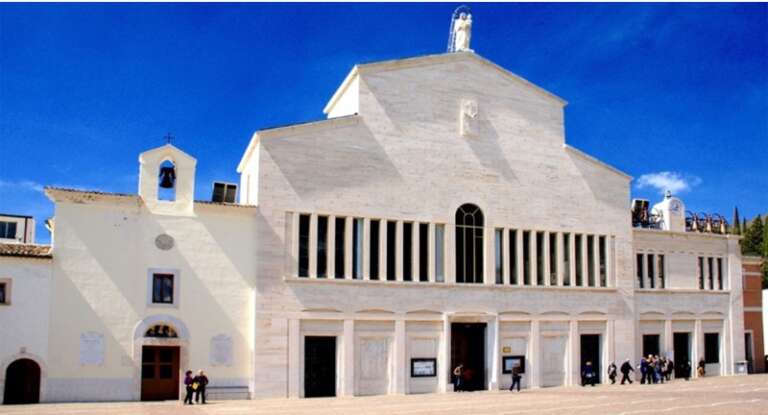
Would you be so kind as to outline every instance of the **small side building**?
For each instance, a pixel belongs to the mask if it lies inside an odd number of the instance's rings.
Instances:
[[[742,270],[744,281],[744,326],[745,358],[747,361],[749,373],[761,373],[765,372],[765,365],[763,314],[762,271],[761,273],[762,258],[755,256],[745,256],[742,261]]]

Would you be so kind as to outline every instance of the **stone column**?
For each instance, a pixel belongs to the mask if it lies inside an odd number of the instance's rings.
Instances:
[[[542,370],[541,366],[542,362],[540,323],[538,319],[536,319],[531,321],[529,346],[532,370],[530,382],[530,388],[539,388],[542,384]]]
[[[406,360],[405,356],[406,342],[406,331],[405,320],[399,315],[395,321],[395,344],[394,357],[395,389],[394,394],[406,394]]]
[[[516,255],[517,281],[516,285],[523,285],[524,278],[523,271],[524,273],[523,260],[523,231],[519,229],[516,232]]]
[[[673,354],[674,350],[674,345],[672,325],[672,320],[667,318],[664,322],[664,351],[665,355],[669,358]],[[675,360],[673,355],[671,360],[676,363],[676,358]]]
[[[428,225],[428,271],[429,275],[428,278],[429,282],[436,282],[436,264],[435,235],[435,224],[431,222]]]
[[[575,246],[575,234],[570,232],[569,237],[569,272],[570,286],[576,286],[576,266],[575,251],[576,253]]]
[[[566,381],[567,386],[578,386],[580,382],[579,353],[578,320],[569,320],[569,327],[568,352],[567,358]]]
[[[362,279],[366,280],[370,280],[370,274],[371,276],[370,267],[370,245],[371,247],[370,238],[370,218],[365,218],[363,224],[363,239],[362,243],[363,247],[362,252],[363,252],[362,257],[363,262],[362,267],[363,272]]]
[[[299,398],[302,396],[300,383],[301,365],[301,345],[300,324],[300,320],[296,319],[288,319],[288,396],[290,398]]]
[[[732,354],[730,352],[730,334],[728,320],[726,317],[722,323],[722,333],[720,336],[720,375],[731,375],[733,371],[734,365],[731,359]]]
[[[355,222],[353,217],[347,217],[345,220],[345,237],[344,242],[345,248],[344,275],[343,273],[345,279],[353,279],[353,258],[354,253],[353,246],[353,235]]]
[[[354,396],[355,392],[355,369],[354,371],[355,364],[354,347],[355,341],[354,320],[350,319],[345,319],[343,323],[342,353],[343,357],[342,377],[341,384],[341,396],[348,397]]]
[[[607,375],[607,369],[611,362],[617,363],[617,368],[621,363],[615,362],[615,351],[614,347],[615,343],[614,340],[615,336],[614,323],[613,319],[606,320],[605,338],[603,342],[603,351],[601,369],[605,375],[601,375],[602,383],[607,384],[610,382]]]
[[[697,367],[699,360],[702,356],[703,349],[701,345],[703,341],[702,327],[702,323],[700,319],[696,319],[694,325],[694,330],[692,342],[692,360],[691,364],[692,368],[692,377],[694,378],[698,377]]]
[[[336,216],[330,215],[328,218],[328,223],[326,248],[327,256],[327,275],[329,279],[334,279],[336,274],[335,273],[336,267],[338,267],[344,267],[344,264],[335,265],[335,234],[336,228],[335,224]],[[350,252],[348,249],[346,252]],[[342,268],[342,272],[344,269]],[[346,225],[345,228],[346,231]]]
[[[399,219],[396,223],[396,259],[395,263],[396,267],[396,273],[395,271],[396,280],[402,282],[403,280],[403,221]]]
[[[529,246],[530,266],[529,268],[531,272],[530,279],[531,285],[534,286],[538,285],[538,281],[537,274],[538,276],[537,250],[536,241],[537,231],[533,230],[529,232]]]
[[[593,252],[592,258],[593,264],[593,279],[595,288],[600,286],[599,258],[599,235],[595,234],[593,237],[593,242],[592,246]]]
[[[447,260],[446,263],[446,268],[444,269],[445,275],[445,280],[446,284],[456,284],[456,257],[455,253],[456,249],[456,225],[445,224],[445,237],[446,241],[444,249],[444,255]]]
[[[498,314],[496,314],[488,328],[488,355],[490,359],[488,366],[490,369],[489,381],[487,386],[489,390],[499,390],[500,378],[501,373],[500,366],[501,357],[500,352],[500,323]]]
[[[495,228],[492,226],[487,226],[483,228],[484,241],[483,246],[483,283],[486,285],[495,285]]]
[[[309,278],[317,278],[317,250],[318,242],[317,238],[318,214],[311,214],[310,218],[309,241]]]
[[[449,392],[453,391],[453,386],[451,382],[451,374],[453,369],[451,366],[450,358],[451,354],[451,337],[450,333],[451,329],[450,317],[448,313],[444,313],[442,324],[443,329],[440,339],[440,349],[438,355],[438,365],[437,363],[439,390],[441,392]]]
[[[509,229],[505,227],[502,231],[502,270],[503,268],[502,276],[502,280],[504,285],[510,285],[511,281],[511,269],[510,246]]]
[[[542,246],[543,250],[542,257],[543,255],[543,264],[544,286],[550,286],[551,282],[550,273],[551,273],[550,266],[550,257],[553,253],[550,252],[550,243],[549,245],[550,232],[543,232],[543,242]]]

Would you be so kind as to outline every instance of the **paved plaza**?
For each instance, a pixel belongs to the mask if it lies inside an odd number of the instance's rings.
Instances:
[[[0,415],[100,415],[155,414],[159,415],[192,414],[229,414],[312,415],[331,414],[335,415],[450,414],[496,415],[509,414],[552,414],[556,415],[577,414],[612,414],[619,415],[680,413],[686,415],[731,414],[768,414],[768,375],[752,375],[704,379],[689,382],[675,381],[670,384],[656,385],[599,386],[594,388],[549,388],[534,390],[526,390],[521,393],[487,392],[343,398],[322,398],[297,400],[273,399],[246,401],[216,401],[207,405],[183,406],[175,402],[147,403],[91,403],[0,406]]]

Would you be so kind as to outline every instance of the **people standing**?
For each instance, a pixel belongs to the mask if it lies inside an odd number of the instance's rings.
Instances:
[[[582,386],[589,384],[594,387],[596,379],[596,375],[593,367],[591,361],[587,361],[582,371]]]
[[[197,383],[197,388],[195,388],[195,402],[197,403],[206,404],[206,387],[209,381],[203,370],[199,370],[197,376],[193,380],[193,385]]]
[[[641,357],[639,364],[640,368],[641,376],[641,384],[645,384],[647,379],[648,379],[647,374],[649,370],[649,362],[647,361],[645,357]]]
[[[697,373],[698,377],[705,377],[706,371],[705,365],[706,365],[704,358],[701,358],[698,364],[697,369]]]
[[[463,364],[459,364],[453,371],[454,383],[454,392],[458,392],[462,391],[463,385],[463,375],[464,369]]]
[[[520,392],[520,388],[521,380],[522,375],[521,374],[522,370],[519,364],[515,364],[512,369],[512,383],[510,387],[510,391],[514,390],[515,386],[517,386],[517,391]]]
[[[682,368],[684,375],[684,377],[686,381],[690,380],[692,367],[691,366],[691,361],[687,361],[682,364]]]
[[[187,404],[192,405],[193,403],[192,399],[193,395],[193,386],[192,388],[193,382],[192,371],[188,369],[185,373],[184,383],[186,391],[186,393],[183,404]]]
[[[674,371],[674,364],[672,360],[671,359],[667,359],[667,368],[666,373],[667,381],[670,381]]]
[[[634,372],[634,368],[631,366],[629,358],[626,358],[620,369],[622,373],[622,377],[621,382],[622,385],[626,383],[624,382],[628,380],[631,385],[633,382],[629,376],[629,372]]]
[[[608,376],[611,382],[611,384],[615,384],[616,383],[617,371],[617,367],[614,362],[611,362],[607,370]]]

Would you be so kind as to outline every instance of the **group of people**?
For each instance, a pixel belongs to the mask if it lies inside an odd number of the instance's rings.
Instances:
[[[675,367],[674,362],[670,359],[656,355],[649,355],[646,357],[642,357],[638,365],[641,376],[640,384],[652,384],[663,383],[670,380],[675,372]],[[634,383],[628,374],[635,371],[630,363],[630,359],[626,359],[619,369],[622,374],[621,382],[622,386],[625,382]],[[678,373],[682,374],[685,380],[689,380],[691,376],[691,365],[690,361],[685,361],[678,369]],[[616,384],[617,368],[615,363],[611,363],[608,368],[608,374],[611,384]],[[697,376],[704,377],[706,373],[706,364],[704,359],[701,359],[697,366]]]
[[[193,372],[191,370],[187,370],[185,374],[184,384],[186,389],[186,394],[184,400],[184,404],[193,405],[193,394],[194,396],[194,401],[199,404],[206,404],[206,387],[209,382],[208,378],[203,370],[199,370],[196,376],[193,376]]]

